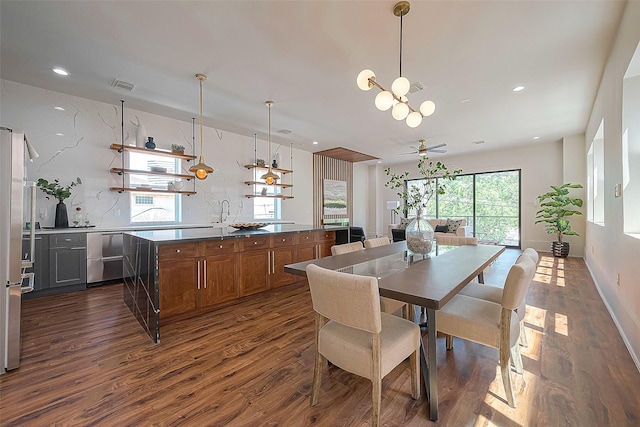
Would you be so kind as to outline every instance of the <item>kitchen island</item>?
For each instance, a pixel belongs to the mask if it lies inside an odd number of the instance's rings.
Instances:
[[[160,322],[175,315],[199,311],[230,303],[243,297],[296,282],[302,278],[284,272],[284,265],[329,256],[331,247],[336,243],[336,232],[343,233],[348,232],[348,227],[316,227],[309,225],[287,224],[273,224],[254,230],[238,230],[232,227],[220,226],[202,229],[178,229],[141,231],[125,233],[123,237],[124,257],[123,267],[124,283],[124,302],[154,342],[158,343],[160,335]]]

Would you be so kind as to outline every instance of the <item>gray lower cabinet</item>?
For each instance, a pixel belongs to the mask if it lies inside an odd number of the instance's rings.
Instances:
[[[35,240],[34,267],[27,272],[34,271],[34,291],[44,290],[49,288],[49,235],[36,235]],[[30,243],[28,238],[23,238],[23,244],[22,259],[29,259]]]
[[[51,288],[84,284],[86,283],[86,233],[68,233],[63,234],[54,234],[49,236],[49,285]]]

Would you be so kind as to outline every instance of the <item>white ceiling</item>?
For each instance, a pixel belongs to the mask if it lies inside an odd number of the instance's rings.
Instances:
[[[226,131],[267,139],[267,110],[263,101],[272,100],[272,140],[312,152],[342,146],[381,158],[385,164],[408,160],[406,156],[397,156],[424,138],[428,145],[447,143],[448,155],[517,146],[539,142],[555,141],[584,131],[608,54],[626,3],[616,1],[411,1],[411,12],[404,18],[404,46],[403,73],[411,82],[421,81],[426,89],[408,95],[414,109],[427,98],[436,102],[437,111],[414,130],[373,106],[377,88],[364,93],[354,83],[360,70],[368,67],[376,73],[378,82],[388,88],[398,75],[400,20],[392,14],[393,1],[0,1],[1,78],[118,105],[121,98],[127,107],[185,120],[198,116],[199,88],[194,73],[204,73],[209,77],[204,86],[204,124]],[[110,86],[115,78],[136,85],[132,92]],[[71,75],[63,78],[51,72],[53,66],[65,67]],[[517,84],[527,87],[519,93],[511,91]],[[285,136],[277,132],[286,128],[293,132]],[[485,140],[481,146],[471,142]]]

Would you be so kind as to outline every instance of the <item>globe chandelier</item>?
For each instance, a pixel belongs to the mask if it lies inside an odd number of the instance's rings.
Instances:
[[[377,82],[375,74],[372,70],[366,69],[360,72],[357,77],[357,84],[359,88],[365,91],[369,90],[375,86],[382,91],[375,97],[375,104],[378,109],[382,111],[388,111],[391,107],[393,118],[397,120],[405,120],[408,127],[415,128],[421,124],[423,117],[431,116],[435,110],[435,102],[428,100],[423,102],[418,110],[411,107],[406,96],[410,89],[411,85],[408,79],[402,76],[402,51],[403,17],[410,11],[410,3],[407,1],[400,1],[394,5],[393,12],[395,16],[400,17],[400,68],[399,77],[394,80],[391,86],[391,91],[388,91]]]

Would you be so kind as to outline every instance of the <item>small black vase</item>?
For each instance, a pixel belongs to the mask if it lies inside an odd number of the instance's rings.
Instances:
[[[55,228],[68,228],[68,218],[66,206],[62,201],[58,201],[60,202],[56,205],[55,224],[54,223]]]
[[[148,149],[154,149],[156,148],[156,144],[154,142],[154,138],[152,137],[148,137],[148,141],[146,142],[145,147]]]

